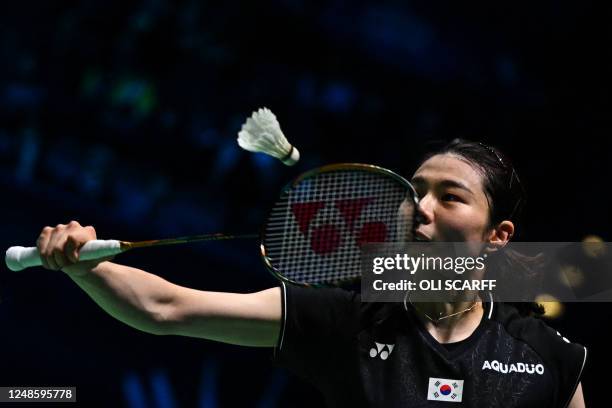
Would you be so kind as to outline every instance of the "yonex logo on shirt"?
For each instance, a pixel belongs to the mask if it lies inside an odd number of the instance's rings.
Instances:
[[[375,342],[376,347],[372,347],[369,354],[371,358],[374,358],[378,356],[383,360],[386,360],[391,354],[393,350],[395,345],[393,344],[386,344]]]
[[[507,363],[501,363],[496,360],[491,361],[485,360],[482,369],[483,371],[487,369],[493,370],[504,374],[509,373],[515,372],[520,373],[535,374],[544,375],[544,366],[541,364],[536,364],[522,363],[522,362],[506,364]]]

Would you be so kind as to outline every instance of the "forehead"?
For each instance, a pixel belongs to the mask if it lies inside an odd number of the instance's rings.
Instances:
[[[414,173],[413,178],[420,178],[424,179],[429,183],[434,183],[446,180],[456,181],[466,185],[474,191],[480,190],[482,186],[482,175],[475,167],[456,155],[447,153],[433,156],[424,162]]]

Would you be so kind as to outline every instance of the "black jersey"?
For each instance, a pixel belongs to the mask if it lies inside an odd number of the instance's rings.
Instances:
[[[514,307],[502,303],[484,302],[484,315],[475,331],[465,340],[452,347],[441,345],[428,333],[410,306],[392,303],[362,303],[358,294],[340,289],[311,289],[282,284],[283,324],[274,356],[276,362],[315,385],[323,394],[328,405],[334,407],[505,407],[565,407],[575,392],[586,360],[586,348],[569,341],[539,319],[520,316]]]

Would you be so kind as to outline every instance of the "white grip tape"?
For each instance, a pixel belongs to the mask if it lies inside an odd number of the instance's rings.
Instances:
[[[15,246],[10,248],[6,252],[5,261],[8,268],[13,271],[19,271],[29,267],[40,266],[43,264],[37,247],[27,247]],[[122,253],[120,240],[90,240],[83,245],[79,252],[79,260],[81,261],[97,259]]]

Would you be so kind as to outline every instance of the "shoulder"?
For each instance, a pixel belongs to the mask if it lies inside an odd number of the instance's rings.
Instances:
[[[284,311],[294,313],[306,313],[314,315],[343,315],[352,312],[361,305],[360,295],[356,292],[340,288],[324,287],[317,288],[300,286],[282,283],[281,286],[281,299]]]
[[[382,303],[371,303],[363,302],[359,293],[349,289],[325,287],[318,288],[304,287],[281,283],[282,323],[283,330],[306,335],[327,336],[333,332],[339,338],[349,338],[353,336],[364,328],[385,320],[389,315],[388,311],[389,305]]]
[[[301,336],[324,336],[329,335],[331,331],[337,331],[346,330],[357,317],[361,301],[358,293],[344,289],[323,287],[319,288],[305,287],[281,283],[282,331],[297,334]]]
[[[577,364],[582,365],[586,357],[586,348],[580,344],[572,342],[558,331],[550,326],[543,320],[535,317],[521,316],[513,306],[502,303],[498,303],[496,312],[493,319],[503,326],[506,332],[512,337],[527,344],[545,360],[550,361],[572,359]]]
[[[498,302],[496,312],[493,319],[504,328],[505,332],[517,341],[524,343],[538,355],[549,369],[561,390],[574,392],[579,382],[587,359],[587,348],[580,344],[573,342],[539,318],[521,316],[513,306]]]
[[[315,382],[320,380],[322,372],[327,372],[330,362],[334,360],[333,351],[345,349],[358,325],[361,301],[358,293],[340,288],[313,288],[281,283],[281,298],[282,314],[281,327],[273,357],[276,363],[289,369],[299,376]]]

